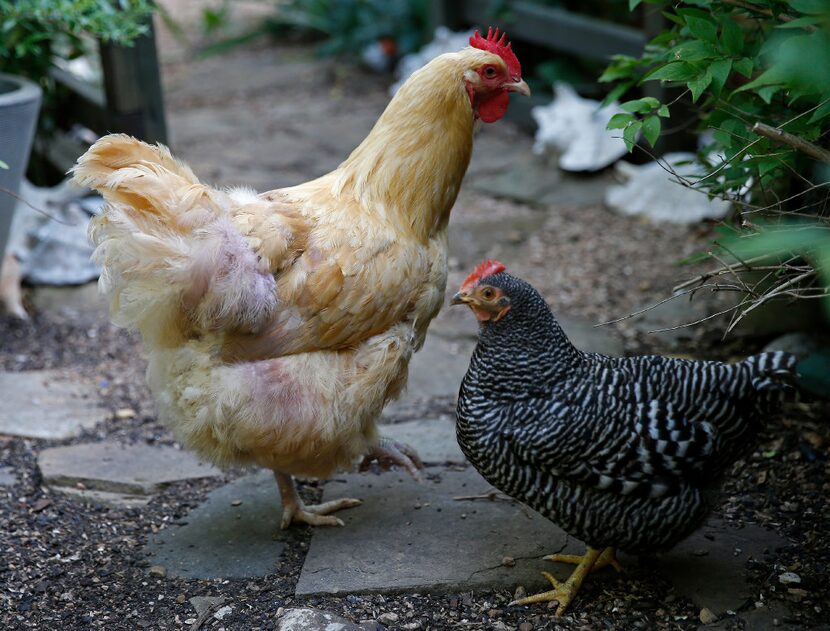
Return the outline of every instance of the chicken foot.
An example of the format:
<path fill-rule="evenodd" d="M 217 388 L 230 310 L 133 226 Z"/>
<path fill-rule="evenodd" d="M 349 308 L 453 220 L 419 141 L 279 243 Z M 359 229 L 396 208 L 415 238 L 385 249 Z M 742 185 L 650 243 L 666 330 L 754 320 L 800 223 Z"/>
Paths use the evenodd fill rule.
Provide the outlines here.
<path fill-rule="evenodd" d="M 343 521 L 329 514 L 339 510 L 357 506 L 362 503 L 360 499 L 346 498 L 330 501 L 315 505 L 305 505 L 297 492 L 295 483 L 291 475 L 274 471 L 274 475 L 282 498 L 283 510 L 281 525 L 281 529 L 286 530 L 292 523 L 303 523 L 314 526 L 344 526 Z"/>
<path fill-rule="evenodd" d="M 618 572 L 622 572 L 623 568 L 616 557 L 616 552 L 614 548 L 609 547 L 604 549 L 593 566 L 591 571 L 594 572 L 610 565 Z M 583 555 L 555 554 L 544 556 L 544 559 L 562 563 L 577 565 L 583 560 Z"/>
<path fill-rule="evenodd" d="M 552 585 L 552 590 L 533 595 L 513 601 L 508 605 L 523 605 L 554 601 L 559 602 L 556 611 L 557 616 L 562 616 L 580 589 L 585 578 L 592 570 L 603 551 L 589 547 L 572 573 L 564 583 L 560 582 L 548 572 L 541 572 Z"/>
<path fill-rule="evenodd" d="M 359 471 L 365 471 L 373 461 L 377 461 L 382 470 L 388 470 L 395 465 L 403 467 L 417 481 L 421 481 L 420 469 L 424 467 L 423 463 L 415 450 L 407 444 L 398 442 L 386 437 L 380 437 L 378 443 L 363 459 L 359 467 Z"/>

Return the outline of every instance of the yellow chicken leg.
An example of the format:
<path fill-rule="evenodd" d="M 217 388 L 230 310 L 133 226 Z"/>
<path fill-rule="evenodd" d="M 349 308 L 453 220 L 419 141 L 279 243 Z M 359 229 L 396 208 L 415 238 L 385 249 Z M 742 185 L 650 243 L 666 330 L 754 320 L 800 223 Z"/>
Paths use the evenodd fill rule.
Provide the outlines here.
<path fill-rule="evenodd" d="M 550 582 L 554 589 L 511 602 L 510 605 L 524 605 L 545 602 L 558 601 L 558 606 L 556 612 L 557 616 L 562 616 L 579 590 L 585 578 L 589 574 L 601 555 L 601 551 L 589 547 L 570 576 L 565 582 L 561 583 L 548 572 L 542 572 L 546 579 Z"/>
<path fill-rule="evenodd" d="M 622 566 L 616 558 L 616 552 L 614 548 L 609 547 L 604 549 L 593 566 L 592 573 L 610 565 L 618 572 L 623 572 Z M 543 557 L 544 559 L 568 564 L 578 565 L 584 559 L 583 555 L 554 554 Z"/>
<path fill-rule="evenodd" d="M 314 526 L 344 526 L 343 521 L 329 514 L 342 509 L 358 506 L 362 503 L 360 499 L 345 498 L 326 502 L 316 505 L 306 506 L 298 495 L 294 481 L 291 475 L 273 471 L 282 497 L 283 510 L 281 529 L 285 530 L 293 523 L 303 523 Z"/>

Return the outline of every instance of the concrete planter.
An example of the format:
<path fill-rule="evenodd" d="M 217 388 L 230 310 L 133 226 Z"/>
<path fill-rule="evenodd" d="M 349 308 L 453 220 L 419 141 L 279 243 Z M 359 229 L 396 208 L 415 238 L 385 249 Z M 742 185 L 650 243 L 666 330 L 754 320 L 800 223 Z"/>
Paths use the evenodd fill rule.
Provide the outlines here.
<path fill-rule="evenodd" d="M 34 83 L 19 76 L 0 74 L 0 159 L 8 165 L 9 169 L 0 169 L 0 187 L 17 194 L 26 169 L 32 144 L 42 97 L 41 88 Z M 17 200 L 5 191 L 0 191 L 0 265 L 2 265 L 2 257 L 6 247 L 14 210 Z"/>

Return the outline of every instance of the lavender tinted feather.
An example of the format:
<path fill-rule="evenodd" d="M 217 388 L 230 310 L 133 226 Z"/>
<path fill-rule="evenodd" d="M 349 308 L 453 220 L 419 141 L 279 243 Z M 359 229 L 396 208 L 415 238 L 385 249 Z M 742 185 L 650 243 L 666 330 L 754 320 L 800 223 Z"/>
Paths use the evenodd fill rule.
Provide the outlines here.
<path fill-rule="evenodd" d="M 764 353 L 735 364 L 651 356 L 616 358 L 581 352 L 570 343 L 542 297 L 527 283 L 503 273 L 486 278 L 486 284 L 501 288 L 511 300 L 512 308 L 499 322 L 485 322 L 459 394 L 457 432 L 459 444 L 470 461 L 493 485 L 522 501 L 595 548 L 618 547 L 635 553 L 669 548 L 690 533 L 706 516 L 716 484 L 733 463 L 751 447 L 766 415 L 775 410 L 795 373 L 795 356 L 780 352 Z"/>

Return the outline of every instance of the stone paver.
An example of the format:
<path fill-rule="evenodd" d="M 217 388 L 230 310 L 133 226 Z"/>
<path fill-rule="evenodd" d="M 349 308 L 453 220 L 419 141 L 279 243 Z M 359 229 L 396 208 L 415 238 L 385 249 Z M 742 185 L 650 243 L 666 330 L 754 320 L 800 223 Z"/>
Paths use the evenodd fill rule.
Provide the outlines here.
<path fill-rule="evenodd" d="M 93 385 L 71 380 L 59 371 L 45 370 L 10 373 L 0 371 L 0 390 L 4 398 L 0 411 L 0 434 L 47 439 L 63 439 L 77 435 L 84 428 L 90 428 L 107 418 L 108 413 L 98 406 L 98 395 Z"/>
<path fill-rule="evenodd" d="M 514 589 L 520 583 L 528 589 L 541 588 L 545 582 L 539 571 L 555 568 L 554 564 L 541 559 L 543 555 L 565 550 L 569 537 L 549 521 L 510 501 L 496 500 L 454 501 L 453 497 L 485 493 L 492 487 L 471 468 L 458 471 L 432 469 L 427 471 L 427 480 L 421 485 L 402 474 L 386 473 L 379 476 L 353 474 L 337 477 L 343 483 L 331 482 L 325 486 L 324 500 L 347 496 L 363 499 L 363 505 L 338 514 L 346 524 L 344 528 L 320 529 L 315 532 L 296 589 L 298 595 L 353 592 L 437 591 L 494 587 Z M 512 568 L 501 564 L 506 556 L 516 560 Z"/>
<path fill-rule="evenodd" d="M 456 439 L 455 423 L 453 417 L 442 417 L 433 419 L 423 419 L 387 425 L 383 425 L 379 427 L 380 434 L 400 442 L 407 443 L 417 451 L 423 462 L 427 464 L 462 463 L 465 459 Z"/>
<path fill-rule="evenodd" d="M 38 464 L 46 485 L 61 487 L 76 487 L 80 484 L 87 489 L 123 494 L 144 495 L 150 494 L 165 486 L 178 481 L 218 476 L 222 473 L 214 467 L 199 462 L 192 453 L 164 446 L 133 445 L 127 446 L 112 442 L 82 444 L 46 449 L 38 456 Z"/>
<path fill-rule="evenodd" d="M 191 578 L 235 578 L 264 576 L 274 572 L 285 544 L 274 538 L 280 536 L 281 500 L 271 471 L 262 471 L 241 478 L 211 492 L 203 504 L 190 512 L 181 524 L 173 524 L 152 537 L 147 546 L 149 565 L 161 565 L 167 569 L 167 575 Z"/>
<path fill-rule="evenodd" d="M 748 525 L 740 529 L 712 517 L 706 525 L 665 555 L 660 558 L 659 567 L 675 584 L 679 592 L 701 607 L 706 607 L 719 616 L 729 610 L 738 611 L 754 594 L 745 574 L 745 565 L 750 558 L 762 560 L 766 552 L 772 552 L 777 548 L 787 545 L 787 541 L 775 533 L 756 525 Z"/>
<path fill-rule="evenodd" d="M 560 172 L 553 166 L 540 159 L 531 157 L 515 162 L 508 168 L 501 172 L 485 178 L 477 178 L 469 184 L 471 189 L 483 195 L 509 199 L 530 204 L 539 204 L 546 194 L 554 193 L 561 178 Z"/>

